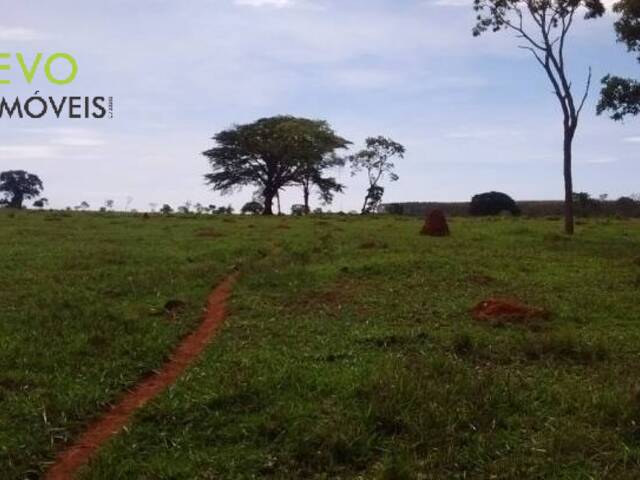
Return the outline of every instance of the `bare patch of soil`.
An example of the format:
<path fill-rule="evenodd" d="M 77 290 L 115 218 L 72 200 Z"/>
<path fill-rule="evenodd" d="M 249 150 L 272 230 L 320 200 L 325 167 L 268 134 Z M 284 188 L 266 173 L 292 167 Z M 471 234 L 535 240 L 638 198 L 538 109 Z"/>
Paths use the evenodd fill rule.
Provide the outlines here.
<path fill-rule="evenodd" d="M 473 318 L 479 321 L 486 322 L 492 325 L 517 324 L 527 324 L 538 321 L 550 319 L 550 314 L 546 309 L 526 305 L 514 299 L 504 298 L 491 298 L 478 303 L 471 311 Z"/>

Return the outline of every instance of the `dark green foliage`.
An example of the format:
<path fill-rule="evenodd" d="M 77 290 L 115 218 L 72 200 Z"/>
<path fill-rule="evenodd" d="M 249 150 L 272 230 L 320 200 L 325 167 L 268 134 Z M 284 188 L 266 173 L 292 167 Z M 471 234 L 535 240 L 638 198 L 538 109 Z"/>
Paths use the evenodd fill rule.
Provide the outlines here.
<path fill-rule="evenodd" d="M 321 177 L 325 159 L 330 156 L 338 149 L 346 148 L 349 142 L 335 134 L 327 122 L 289 116 L 277 116 L 261 119 L 251 124 L 237 125 L 230 129 L 220 132 L 213 137 L 216 143 L 215 147 L 203 153 L 209 161 L 213 172 L 205 175 L 207 183 L 224 194 L 245 186 L 258 186 L 264 201 L 264 214 L 269 215 L 273 214 L 272 206 L 274 198 L 282 188 L 304 182 L 321 184 L 321 192 L 339 189 L 337 184 Z"/>
<path fill-rule="evenodd" d="M 6 200 L 6 205 L 10 208 L 22 208 L 24 200 L 27 200 L 39 196 L 43 188 L 43 184 L 38 176 L 22 170 L 14 170 L 0 173 L 0 193 L 4 193 Z"/>
<path fill-rule="evenodd" d="M 385 213 L 393 215 L 403 215 L 404 213 L 404 205 L 402 204 L 395 203 L 391 204 L 385 205 Z"/>
<path fill-rule="evenodd" d="M 640 84 L 637 80 L 622 78 L 617 76 L 607 75 L 602 80 L 603 87 L 601 91 L 601 97 L 596 110 L 599 115 L 605 112 L 609 113 L 612 119 L 618 121 L 629 115 L 636 116 L 640 111 Z M 625 43 L 629 52 L 640 53 L 640 3 L 636 0 L 620 0 L 614 6 L 613 11 L 621 15 L 614 25 L 618 42 Z"/>
<path fill-rule="evenodd" d="M 607 111 L 612 119 L 618 121 L 623 120 L 626 115 L 636 116 L 640 111 L 640 81 L 607 75 L 602 80 L 603 87 L 601 91 L 601 97 L 597 107 L 598 116 Z"/>
<path fill-rule="evenodd" d="M 264 207 L 260 202 L 254 201 L 250 201 L 252 202 L 248 202 L 242 207 L 241 212 L 243 214 L 259 214 L 263 212 L 264 208 Z"/>
<path fill-rule="evenodd" d="M 520 210 L 515 201 L 508 195 L 504 193 L 492 191 L 486 193 L 475 195 L 472 199 L 469 212 L 471 216 L 487 216 L 498 215 L 504 212 L 508 212 L 516 216 L 521 214 Z"/>
<path fill-rule="evenodd" d="M 394 158 L 404 158 L 405 151 L 405 147 L 389 138 L 379 136 L 366 138 L 366 148 L 349 158 L 353 176 L 362 170 L 366 172 L 369 185 L 361 212 L 362 214 L 366 214 L 376 211 L 381 203 L 384 192 L 384 188 L 379 184 L 387 177 L 392 182 L 396 182 L 399 178 L 395 171 Z"/>

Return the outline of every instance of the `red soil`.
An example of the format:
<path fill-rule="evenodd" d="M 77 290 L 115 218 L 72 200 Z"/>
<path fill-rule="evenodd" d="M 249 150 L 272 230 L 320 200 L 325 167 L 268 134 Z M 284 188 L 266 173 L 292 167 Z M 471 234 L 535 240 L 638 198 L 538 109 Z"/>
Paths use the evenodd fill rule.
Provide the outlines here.
<path fill-rule="evenodd" d="M 431 210 L 426 219 L 425 224 L 421 232 L 424 235 L 440 237 L 449 236 L 450 232 L 446 218 L 444 214 L 441 210 Z"/>
<path fill-rule="evenodd" d="M 208 297 L 207 310 L 203 321 L 196 331 L 187 336 L 181 343 L 161 370 L 141 382 L 130 391 L 114 406 L 86 430 L 76 442 L 60 454 L 45 476 L 45 480 L 68 480 L 73 478 L 78 469 L 90 461 L 102 444 L 118 433 L 129 421 L 134 412 L 171 385 L 197 358 L 207 346 L 226 316 L 226 303 L 238 274 L 233 274 L 223 281 Z"/>
<path fill-rule="evenodd" d="M 520 303 L 516 300 L 508 299 L 503 299 L 491 298 L 481 302 L 477 305 L 471 311 L 473 318 L 480 321 L 487 321 L 491 323 L 500 323 L 513 322 L 526 323 L 527 321 L 541 319 L 548 319 L 550 313 L 543 309 L 529 306 Z"/>

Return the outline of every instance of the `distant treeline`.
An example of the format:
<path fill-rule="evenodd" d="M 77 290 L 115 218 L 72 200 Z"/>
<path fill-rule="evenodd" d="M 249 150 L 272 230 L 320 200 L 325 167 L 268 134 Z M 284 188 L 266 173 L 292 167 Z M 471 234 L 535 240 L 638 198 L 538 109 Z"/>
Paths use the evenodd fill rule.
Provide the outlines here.
<path fill-rule="evenodd" d="M 440 209 L 448 216 L 470 216 L 470 202 L 407 202 L 403 203 L 392 203 L 382 205 L 382 212 L 391 214 L 424 217 L 430 210 Z M 591 199 L 586 203 L 576 202 L 575 213 L 579 216 L 607 216 L 640 217 L 640 201 L 630 200 L 601 200 Z M 561 217 L 564 213 L 564 201 L 521 201 L 517 202 L 523 216 L 541 217 L 556 216 Z"/>

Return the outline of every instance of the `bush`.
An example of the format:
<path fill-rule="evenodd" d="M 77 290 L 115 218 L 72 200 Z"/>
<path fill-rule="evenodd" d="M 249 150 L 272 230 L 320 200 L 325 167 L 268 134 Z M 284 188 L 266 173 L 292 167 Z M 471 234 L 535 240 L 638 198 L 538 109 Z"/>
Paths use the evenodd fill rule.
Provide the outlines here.
<path fill-rule="evenodd" d="M 243 214 L 247 214 L 247 213 L 255 215 L 262 213 L 264 209 L 263 205 L 261 203 L 254 201 L 252 201 L 247 203 L 242 207 L 241 212 Z"/>
<path fill-rule="evenodd" d="M 291 207 L 291 214 L 294 216 L 301 216 L 305 214 L 306 210 L 305 206 L 296 204 Z"/>
<path fill-rule="evenodd" d="M 472 199 L 469 213 L 474 216 L 485 216 L 498 215 L 504 212 L 509 212 L 513 215 L 520 215 L 521 212 L 515 201 L 509 195 L 499 192 L 489 192 L 476 195 Z"/>

